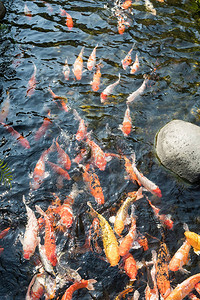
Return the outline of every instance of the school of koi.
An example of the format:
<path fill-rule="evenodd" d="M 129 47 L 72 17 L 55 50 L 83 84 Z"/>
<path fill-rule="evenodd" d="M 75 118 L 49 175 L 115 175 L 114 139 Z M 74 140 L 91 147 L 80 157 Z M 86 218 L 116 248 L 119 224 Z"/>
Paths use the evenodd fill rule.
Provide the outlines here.
<path fill-rule="evenodd" d="M 77 196 L 88 190 L 94 198 L 94 203 L 87 202 L 89 209 L 88 213 L 93 220 L 92 224 L 86 233 L 85 243 L 82 247 L 82 251 L 92 251 L 97 258 L 105 259 L 111 267 L 117 266 L 126 273 L 130 280 L 130 285 L 114 299 L 122 299 L 128 295 L 129 299 L 139 299 L 140 293 L 134 287 L 135 282 L 140 280 L 139 269 L 146 269 L 147 283 L 145 291 L 145 299 L 152 299 L 180 300 L 187 296 L 191 299 L 196 299 L 200 289 L 200 273 L 190 276 L 172 289 L 171 280 L 173 272 L 180 271 L 190 273 L 182 267 L 189 262 L 189 253 L 192 247 L 196 254 L 200 255 L 200 235 L 190 231 L 185 224 L 185 241 L 171 259 L 165 241 L 165 235 L 168 230 L 173 230 L 173 222 L 170 215 L 160 214 L 160 209 L 153 204 L 146 194 L 150 193 L 156 197 L 163 197 L 160 188 L 141 173 L 136 166 L 135 152 L 128 157 L 120 153 L 105 153 L 101 148 L 92 138 L 92 133 L 87 131 L 87 125 L 75 109 L 73 110 L 66 104 L 67 98 L 55 94 L 49 86 L 49 91 L 58 107 L 68 113 L 72 110 L 75 119 L 79 122 L 75 138 L 78 145 L 76 157 L 72 158 L 63 148 L 59 142 L 59 136 L 52 141 L 52 145 L 41 153 L 40 157 L 35 166 L 30 183 L 30 192 L 38 190 L 45 180 L 46 162 L 57 175 L 57 185 L 61 188 L 67 183 L 63 180 L 74 180 L 70 176 L 72 162 L 77 164 L 77 169 L 86 187 L 84 191 L 79 190 L 75 182 L 70 193 L 63 201 L 53 192 L 54 199 L 45 211 L 39 206 L 35 204 L 35 212 L 27 205 L 25 197 L 23 199 L 27 214 L 27 222 L 23 238 L 20 238 L 23 248 L 23 256 L 25 260 L 30 260 L 34 255 L 39 254 L 38 266 L 27 290 L 26 299 L 39 299 L 43 296 L 47 299 L 72 299 L 74 291 L 83 288 L 94 290 L 95 279 L 82 279 L 77 270 L 72 269 L 69 265 L 61 265 L 62 250 L 65 248 L 57 244 L 58 236 L 62 234 L 69 237 L 73 235 L 73 225 L 78 216 L 74 216 L 73 206 Z M 99 207 L 103 207 L 105 203 L 104 195 L 99 178 L 95 169 L 105 171 L 107 164 L 113 159 L 122 161 L 126 175 L 125 179 L 131 181 L 135 186 L 134 190 L 126 194 L 117 211 L 108 220 L 97 211 Z M 137 228 L 137 209 L 135 203 L 141 205 L 141 199 L 148 202 L 155 216 L 162 237 L 157 252 L 149 247 L 147 238 L 148 234 L 142 235 Z M 118 126 L 126 138 L 134 128 L 131 121 L 130 104 L 143 93 L 151 76 L 144 75 L 144 83 L 127 98 L 127 108 L 125 112 L 123 124 Z M 9 113 L 10 99 L 9 92 L 0 111 L 0 122 L 19 142 L 26 149 L 30 148 L 29 142 L 12 127 L 4 123 Z M 91 87 L 94 92 L 99 91 L 101 75 L 100 68 L 104 66 L 100 61 L 97 65 L 96 60 L 97 43 L 88 59 L 86 68 L 90 71 L 95 70 Z M 118 19 L 118 28 L 119 34 L 123 34 L 125 27 L 130 25 L 123 14 L 128 9 L 130 14 L 132 1 L 127 0 L 122 3 L 117 0 L 113 10 Z M 121 61 L 123 70 L 130 69 L 130 74 L 134 74 L 139 68 L 139 57 L 137 52 L 133 63 L 131 55 L 134 49 L 134 45 Z M 36 143 L 40 140 L 54 121 L 49 111 L 41 126 L 36 132 L 34 138 Z M 82 79 L 84 46 L 73 64 L 73 73 L 77 81 Z M 120 73 L 119 79 L 105 88 L 100 94 L 100 102 L 105 105 L 116 86 L 120 84 Z M 152 260 L 147 262 L 141 257 L 140 262 L 135 260 L 131 250 L 143 247 L 143 252 L 151 250 Z M 37 82 L 36 80 L 37 70 L 36 66 L 33 62 L 34 70 L 33 74 L 28 82 L 26 96 L 31 97 L 35 91 Z M 66 24 L 70 31 L 73 27 L 73 21 L 71 16 L 63 9 L 59 11 L 62 16 L 66 16 Z M 63 68 L 63 73 L 65 80 L 69 80 L 70 70 L 66 59 Z M 149 0 L 144 2 L 152 14 L 156 13 Z M 10 227 L 0 232 L 0 240 L 9 233 Z M 31 17 L 31 13 L 25 3 L 24 11 L 26 16 Z M 50 162 L 52 157 L 57 163 Z M 92 205 L 98 206 L 96 211 Z M 5 249 L 0 248 L 0 253 Z M 64 287 L 69 286 L 64 292 Z"/>

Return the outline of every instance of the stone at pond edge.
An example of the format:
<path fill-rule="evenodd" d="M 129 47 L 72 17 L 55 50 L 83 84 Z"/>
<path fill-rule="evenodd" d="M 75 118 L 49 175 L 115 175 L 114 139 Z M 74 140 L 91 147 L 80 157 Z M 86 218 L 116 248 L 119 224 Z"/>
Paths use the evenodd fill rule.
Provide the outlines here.
<path fill-rule="evenodd" d="M 0 19 L 1 21 L 4 17 L 6 13 L 6 9 L 3 3 L 0 1 Z"/>
<path fill-rule="evenodd" d="M 159 159 L 164 166 L 172 171 L 181 177 L 188 180 L 189 182 L 194 183 L 200 180 L 200 127 L 191 123 L 180 120 L 173 120 L 160 129 L 156 137 L 156 144 L 155 144 L 157 155 Z"/>

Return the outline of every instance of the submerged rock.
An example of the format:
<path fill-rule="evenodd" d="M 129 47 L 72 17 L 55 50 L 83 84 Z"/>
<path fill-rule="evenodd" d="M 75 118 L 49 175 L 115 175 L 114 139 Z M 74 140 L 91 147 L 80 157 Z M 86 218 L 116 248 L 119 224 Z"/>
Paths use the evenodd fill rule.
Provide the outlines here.
<path fill-rule="evenodd" d="M 0 1 L 0 19 L 1 21 L 4 17 L 6 13 L 6 9 L 3 3 Z"/>
<path fill-rule="evenodd" d="M 181 177 L 187 180 L 192 183 L 197 182 L 200 178 L 200 127 L 191 123 L 180 120 L 173 120 L 160 129 L 156 137 L 156 144 L 155 144 L 157 155 L 159 159 L 164 166 L 172 171 Z"/>

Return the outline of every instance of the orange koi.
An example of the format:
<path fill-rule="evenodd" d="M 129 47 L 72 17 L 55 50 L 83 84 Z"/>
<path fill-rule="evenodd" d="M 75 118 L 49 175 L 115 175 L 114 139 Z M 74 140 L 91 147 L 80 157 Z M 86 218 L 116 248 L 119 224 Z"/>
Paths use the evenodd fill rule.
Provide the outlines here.
<path fill-rule="evenodd" d="M 52 266 L 56 266 L 57 262 L 56 247 L 55 235 L 54 232 L 53 227 L 51 223 L 47 214 L 37 205 L 35 205 L 36 210 L 44 217 L 45 223 L 45 236 L 44 241 L 45 253 L 49 261 L 51 262 Z"/>
<path fill-rule="evenodd" d="M 148 201 L 153 210 L 155 215 L 161 222 L 161 223 L 169 229 L 172 229 L 173 227 L 173 220 L 172 222 L 171 217 L 172 216 L 163 214 L 161 215 L 159 214 L 160 210 L 160 209 L 153 205 L 150 200 L 149 200 L 147 196 L 146 197 L 146 198 Z"/>
<path fill-rule="evenodd" d="M 86 143 L 90 146 L 91 150 L 92 159 L 93 159 L 95 166 L 99 168 L 102 171 L 104 171 L 107 163 L 105 154 L 101 148 L 93 141 L 88 138 L 86 139 Z"/>
<path fill-rule="evenodd" d="M 56 95 L 51 89 L 49 86 L 49 91 L 51 94 L 53 98 L 53 100 L 60 100 L 60 104 L 61 104 L 63 110 L 67 112 L 69 111 L 69 110 L 65 102 L 66 100 L 67 102 L 67 98 L 65 97 Z M 57 105 L 58 105 L 56 101 L 55 101 Z"/>
<path fill-rule="evenodd" d="M 73 20 L 70 14 L 65 11 L 66 10 L 60 9 L 61 15 L 62 16 L 66 15 L 67 19 L 66 20 L 66 25 L 70 31 L 73 27 Z"/>
<path fill-rule="evenodd" d="M 188 262 L 189 258 L 188 259 L 190 248 L 191 250 L 191 246 L 187 240 L 183 243 L 183 244 L 177 251 L 172 258 L 169 264 L 169 270 L 174 271 L 183 270 L 184 272 L 188 272 L 181 267 L 186 264 Z"/>
<path fill-rule="evenodd" d="M 143 246 L 143 250 L 146 251 L 149 249 L 148 245 L 148 241 L 145 235 L 144 235 L 140 233 L 138 233 L 138 236 L 137 241 L 142 248 Z"/>
<path fill-rule="evenodd" d="M 96 63 L 96 50 L 98 46 L 98 44 L 97 44 L 90 55 L 88 59 L 87 66 L 88 70 L 89 70 L 91 71 L 94 67 Z"/>
<path fill-rule="evenodd" d="M 125 32 L 126 26 L 125 28 L 125 23 L 124 19 L 120 16 L 119 15 L 118 22 L 118 26 L 117 24 L 118 32 L 119 34 L 123 34 Z"/>
<path fill-rule="evenodd" d="M 165 300 L 181 300 L 185 297 L 193 290 L 195 286 L 200 280 L 200 273 L 199 273 L 192 276 L 191 276 L 178 285 L 170 294 Z"/>
<path fill-rule="evenodd" d="M 104 103 L 109 95 L 112 94 L 113 91 L 115 87 L 119 84 L 120 80 L 120 73 L 119 75 L 119 79 L 115 82 L 114 83 L 109 85 L 109 86 L 104 89 L 100 96 L 101 103 Z"/>
<path fill-rule="evenodd" d="M 133 50 L 133 48 L 131 48 L 131 49 L 128 53 L 122 61 L 121 59 L 122 66 L 124 70 L 126 70 L 128 66 L 132 63 L 131 54 Z"/>
<path fill-rule="evenodd" d="M 198 255 L 200 254 L 200 235 L 199 235 L 194 232 L 189 231 L 185 231 L 184 234 L 187 240 L 193 248 L 195 253 Z"/>
<path fill-rule="evenodd" d="M 32 14 L 28 7 L 26 3 L 25 2 L 24 9 L 24 15 L 30 18 L 31 20 Z"/>
<path fill-rule="evenodd" d="M 73 110 L 75 119 L 79 121 L 79 126 L 78 130 L 76 134 L 76 140 L 81 141 L 85 139 L 86 137 L 87 139 L 87 126 L 86 126 L 84 121 L 79 115 L 78 113 L 75 109 Z"/>
<path fill-rule="evenodd" d="M 80 52 L 73 65 L 73 69 L 72 70 L 77 80 L 81 80 L 82 76 L 83 64 L 83 57 L 82 59 L 83 55 L 84 48 L 83 46 Z"/>
<path fill-rule="evenodd" d="M 156 278 L 158 289 L 160 293 L 164 298 L 168 296 L 170 294 L 171 288 L 170 290 L 170 285 L 168 269 L 168 252 L 167 247 L 165 243 L 161 243 L 161 245 L 158 251 L 156 265 Z"/>
<path fill-rule="evenodd" d="M 137 273 L 137 267 L 136 262 L 134 258 L 131 253 L 129 253 L 123 257 L 124 264 L 124 268 L 125 272 L 129 277 L 131 281 L 137 280 L 136 279 Z"/>
<path fill-rule="evenodd" d="M 139 68 L 140 64 L 139 66 L 139 59 L 137 53 L 136 56 L 135 61 L 131 67 L 130 65 L 130 74 L 134 74 Z"/>
<path fill-rule="evenodd" d="M 10 102 L 9 91 L 7 91 L 7 97 L 4 101 L 2 105 L 2 107 L 0 113 L 0 122 L 2 122 L 7 118 L 9 111 L 10 106 Z"/>
<path fill-rule="evenodd" d="M 86 185 L 87 185 L 90 192 L 95 199 L 98 204 L 104 204 L 104 196 L 103 192 L 99 179 L 97 175 L 92 168 L 92 170 L 90 170 L 90 166 L 88 163 L 84 169 L 83 175 L 83 179 Z"/>
<path fill-rule="evenodd" d="M 41 126 L 40 127 L 36 132 L 34 137 L 35 141 L 41 140 L 40 139 L 45 133 L 52 122 L 50 118 L 50 110 L 48 113 L 48 117 L 45 117 Z"/>
<path fill-rule="evenodd" d="M 136 167 L 135 162 L 135 152 L 132 156 L 132 160 L 133 162 L 132 164 L 133 170 L 138 180 L 144 187 L 145 188 L 150 192 L 155 195 L 159 197 L 162 197 L 162 195 L 161 191 L 157 185 L 156 185 L 141 173 L 140 173 Z"/>
<path fill-rule="evenodd" d="M 32 209 L 31 209 L 26 205 L 25 201 L 25 197 L 23 195 L 23 201 L 25 205 L 27 213 L 27 222 L 23 240 L 21 240 L 21 242 L 23 246 L 23 251 L 24 255 L 23 255 L 25 259 L 29 260 L 32 255 L 34 254 L 35 250 L 36 247 L 39 241 L 38 234 L 38 223 L 35 215 Z"/>
<path fill-rule="evenodd" d="M 93 76 L 93 81 L 91 82 L 92 90 L 94 91 L 98 91 L 99 89 L 100 84 L 101 72 L 100 70 L 101 64 L 98 64 L 96 67 L 96 71 Z"/>
<path fill-rule="evenodd" d="M 132 0 L 125 0 L 122 5 L 123 10 L 124 9 L 128 9 L 132 4 Z"/>
<path fill-rule="evenodd" d="M 71 179 L 69 173 L 65 170 L 56 164 L 49 161 L 46 162 L 51 166 L 51 167 L 54 171 L 55 172 L 60 175 L 67 179 L 68 180 L 70 180 Z"/>
<path fill-rule="evenodd" d="M 7 234 L 10 229 L 10 227 L 7 227 L 7 228 L 0 232 L 0 239 L 4 238 Z"/>
<path fill-rule="evenodd" d="M 147 78 L 145 78 L 141 86 L 135 91 L 128 96 L 126 103 L 129 104 L 133 102 L 138 96 L 142 95 L 146 87 L 146 85 L 149 79 Z"/>
<path fill-rule="evenodd" d="M 65 63 L 63 67 L 63 72 L 65 79 L 65 80 L 69 80 L 70 69 L 68 63 L 67 59 L 66 58 Z"/>
<path fill-rule="evenodd" d="M 132 124 L 132 122 L 130 114 L 130 109 L 128 105 L 127 108 L 125 112 L 123 123 L 122 125 L 119 125 L 119 129 L 123 132 L 124 136 L 128 136 L 131 132 L 132 127 L 133 129 Z"/>
<path fill-rule="evenodd" d="M 131 217 L 131 226 L 127 235 L 124 237 L 119 246 L 119 252 L 120 256 L 124 256 L 129 253 L 129 249 L 130 250 L 134 240 L 135 240 L 137 236 L 136 227 L 136 217 L 134 215 L 134 206 L 132 206 Z"/>
<path fill-rule="evenodd" d="M 100 214 L 94 210 L 90 202 L 87 202 L 88 206 L 90 207 L 91 213 L 91 214 L 95 216 L 99 219 L 99 223 L 101 228 L 101 232 L 103 243 L 105 254 L 107 259 L 111 266 L 116 266 L 120 260 L 118 243 L 115 235 L 111 227 L 104 217 Z"/>
<path fill-rule="evenodd" d="M 17 140 L 24 148 L 29 149 L 30 147 L 30 145 L 27 139 L 24 137 L 12 127 L 2 122 L 0 122 L 0 124 L 2 124 L 8 131 L 9 132 L 10 132 L 12 136 L 14 136 Z"/>
<path fill-rule="evenodd" d="M 71 167 L 71 161 L 69 156 L 60 146 L 57 141 L 56 139 L 56 143 L 55 141 L 56 145 L 58 154 L 58 163 L 62 165 L 66 170 L 69 170 Z"/>
<path fill-rule="evenodd" d="M 30 97 L 34 94 L 36 86 L 36 77 L 37 69 L 35 64 L 34 63 L 33 61 L 34 71 L 29 81 L 28 82 L 26 94 L 26 96 Z"/>
<path fill-rule="evenodd" d="M 93 279 L 86 280 L 82 279 L 81 280 L 80 282 L 76 282 L 69 287 L 65 292 L 61 299 L 62 300 L 71 300 L 74 292 L 75 291 L 82 288 L 87 288 L 89 290 L 94 290 L 93 283 L 94 285 L 97 281 Z"/>
<path fill-rule="evenodd" d="M 32 279 L 28 287 L 27 293 L 26 294 L 26 300 L 40 300 L 43 295 L 45 291 L 45 276 L 44 272 L 36 274 L 35 274 Z"/>

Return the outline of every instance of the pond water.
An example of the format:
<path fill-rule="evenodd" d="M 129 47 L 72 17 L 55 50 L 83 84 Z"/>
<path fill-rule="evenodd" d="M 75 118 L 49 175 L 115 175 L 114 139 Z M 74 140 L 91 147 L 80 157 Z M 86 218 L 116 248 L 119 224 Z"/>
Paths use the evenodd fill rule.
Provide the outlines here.
<path fill-rule="evenodd" d="M 74 117 L 73 108 L 88 126 L 91 138 L 107 153 L 125 154 L 128 158 L 135 152 L 138 169 L 161 188 L 162 194 L 161 200 L 145 192 L 163 214 L 170 214 L 174 224 L 173 230 L 164 229 L 164 237 L 171 257 L 184 240 L 183 224 L 187 223 L 190 230 L 199 233 L 200 225 L 200 189 L 198 185 L 190 185 L 167 170 L 161 165 L 155 155 L 154 140 L 157 131 L 168 122 L 174 119 L 181 119 L 200 126 L 200 116 L 197 111 L 200 106 L 200 39 L 199 18 L 189 1 L 152 1 L 154 10 L 148 11 L 143 0 L 134 1 L 131 9 L 122 12 L 127 24 L 123 34 L 118 34 L 116 1 L 83 0 L 79 1 L 40 1 L 4 0 L 7 12 L 0 29 L 0 105 L 6 100 L 9 90 L 10 106 L 5 123 L 11 126 L 29 141 L 31 148 L 25 149 L 1 124 L 0 129 L 0 159 L 4 160 L 12 171 L 12 188 L 0 185 L 0 229 L 12 227 L 0 244 L 4 249 L 0 257 L 0 300 L 24 299 L 30 282 L 37 269 L 39 258 L 38 249 L 30 260 L 24 260 L 20 236 L 23 237 L 27 220 L 26 208 L 21 198 L 24 194 L 28 206 L 35 211 L 36 204 L 46 210 L 54 198 L 51 193 L 56 193 L 62 200 L 70 193 L 74 182 L 83 191 L 77 197 L 73 205 L 74 214 L 78 221 L 71 231 L 74 243 L 70 244 L 70 236 L 59 233 L 57 239 L 58 252 L 63 254 L 70 267 L 78 271 L 82 278 L 96 280 L 94 292 L 83 289 L 75 293 L 72 299 L 114 299 L 129 284 L 129 279 L 121 267 L 111 267 L 104 259 L 106 255 L 88 251 L 80 251 L 91 224 L 91 218 L 87 211 L 87 200 L 108 220 L 110 216 L 116 213 L 125 194 L 130 191 L 137 190 L 137 186 L 125 179 L 124 161 L 114 158 L 108 162 L 105 171 L 95 170 L 101 183 L 106 203 L 99 207 L 83 182 L 81 170 L 74 161 L 69 172 L 71 180 L 63 180 L 63 184 L 58 185 L 58 175 L 46 164 L 46 177 L 39 188 L 32 192 L 30 185 L 34 168 L 42 153 L 51 146 L 53 139 L 57 138 L 60 145 L 68 154 L 72 161 L 76 156 L 81 143 L 74 138 L 80 124 Z M 130 251 L 137 261 L 151 260 L 151 249 L 159 250 L 159 242 L 162 238 L 161 231 L 151 208 L 144 197 L 136 204 L 137 229 L 144 234 L 148 233 L 149 250 L 145 252 L 140 249 Z M 130 105 L 132 122 L 135 128 L 127 138 L 118 127 L 123 121 L 128 95 L 138 89 L 143 83 L 145 73 L 150 79 L 143 94 Z M 92 91 L 91 86 L 94 71 L 87 70 L 87 60 L 97 43 L 96 58 L 101 64 L 101 82 L 98 92 Z M 123 70 L 121 62 L 133 46 L 132 61 L 138 54 L 140 65 L 139 70 L 134 74 L 130 74 L 130 69 Z M 83 72 L 81 80 L 75 80 L 72 67 L 83 46 Z M 122 79 L 104 105 L 100 100 L 100 94 L 108 85 L 114 83 L 120 74 Z M 187 267 L 192 276 L 200 271 L 199 257 L 191 250 L 190 263 Z M 58 108 L 49 91 L 49 85 L 55 94 L 67 98 L 68 112 Z M 147 280 L 144 267 L 133 285 L 143 296 Z M 50 110 L 50 125 L 39 141 L 35 141 L 34 136 Z M 31 97 L 27 96 L 27 86 L 34 70 L 34 63 L 37 69 L 35 90 Z M 170 272 L 172 288 L 190 275 Z M 66 17 L 61 15 L 62 9 L 69 13 L 73 20 L 73 29 L 66 27 Z M 70 69 L 69 80 L 65 80 L 63 69 L 66 58 Z M 48 159 L 56 163 L 56 154 L 52 153 Z M 30 17 L 24 13 L 25 3 L 31 13 Z M 65 291 L 61 288 L 56 296 L 61 297 Z M 130 293 L 126 299 L 134 294 Z"/>

